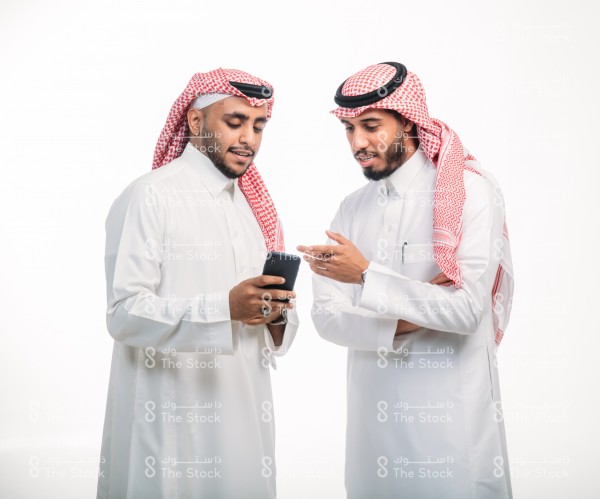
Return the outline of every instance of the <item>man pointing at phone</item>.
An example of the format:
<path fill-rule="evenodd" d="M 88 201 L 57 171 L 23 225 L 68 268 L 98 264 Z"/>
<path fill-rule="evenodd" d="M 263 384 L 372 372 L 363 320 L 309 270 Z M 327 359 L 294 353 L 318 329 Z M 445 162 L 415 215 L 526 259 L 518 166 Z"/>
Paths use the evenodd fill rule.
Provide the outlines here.
<path fill-rule="evenodd" d="M 508 323 L 512 294 L 512 268 L 500 187 L 462 145 L 456 133 L 444 123 L 429 116 L 422 85 L 417 76 L 400 63 L 389 62 L 368 66 L 341 83 L 334 100 L 339 105 L 333 112 L 344 127 L 353 156 L 370 182 L 344 199 L 328 231 L 329 245 L 300 246 L 313 272 L 314 304 L 311 317 L 321 337 L 348 348 L 347 388 L 346 485 L 348 499 L 436 498 L 441 499 L 508 499 L 512 496 L 495 353 Z"/>
<path fill-rule="evenodd" d="M 286 291 L 283 277 L 261 275 L 267 254 L 284 250 L 282 228 L 275 208 L 254 162 L 274 101 L 270 84 L 243 71 L 219 69 L 194 75 L 180 97 L 175 102 L 156 146 L 152 171 L 134 180 L 112 204 L 106 223 L 107 328 L 115 340 L 104 429 L 98 497 L 191 498 L 275 498 L 274 424 L 269 366 L 290 347 L 299 326 L 291 291 Z"/>

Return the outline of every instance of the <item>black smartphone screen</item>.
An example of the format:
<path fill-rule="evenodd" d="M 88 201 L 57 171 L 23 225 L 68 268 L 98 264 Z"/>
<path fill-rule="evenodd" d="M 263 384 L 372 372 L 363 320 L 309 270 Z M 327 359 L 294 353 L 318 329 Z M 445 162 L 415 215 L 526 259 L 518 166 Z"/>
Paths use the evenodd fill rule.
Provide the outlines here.
<path fill-rule="evenodd" d="M 278 252 L 270 252 L 267 256 L 264 266 L 263 275 L 271 275 L 285 278 L 285 282 L 282 284 L 277 284 L 264 286 L 264 289 L 282 289 L 288 291 L 292 291 L 295 283 L 301 261 L 300 257 L 296 255 Z"/>

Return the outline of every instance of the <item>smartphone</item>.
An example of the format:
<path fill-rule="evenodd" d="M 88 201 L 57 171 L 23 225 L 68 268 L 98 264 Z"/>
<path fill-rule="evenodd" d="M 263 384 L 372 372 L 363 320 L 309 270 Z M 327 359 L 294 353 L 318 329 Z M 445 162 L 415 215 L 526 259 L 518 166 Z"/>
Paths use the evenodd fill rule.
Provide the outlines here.
<path fill-rule="evenodd" d="M 263 275 L 271 275 L 285 278 L 285 282 L 282 284 L 277 284 L 264 286 L 264 289 L 282 289 L 288 291 L 292 291 L 295 283 L 301 261 L 300 257 L 296 255 L 279 252 L 270 252 L 267 256 L 264 266 Z"/>

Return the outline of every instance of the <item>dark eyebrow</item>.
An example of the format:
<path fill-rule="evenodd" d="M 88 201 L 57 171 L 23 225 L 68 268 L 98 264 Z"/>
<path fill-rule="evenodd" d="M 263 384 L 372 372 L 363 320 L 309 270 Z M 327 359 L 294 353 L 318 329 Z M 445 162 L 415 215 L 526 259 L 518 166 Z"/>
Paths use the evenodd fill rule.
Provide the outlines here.
<path fill-rule="evenodd" d="M 238 119 L 245 121 L 249 119 L 249 116 L 239 112 L 234 112 L 232 113 L 227 114 L 223 115 L 229 118 Z"/>
<path fill-rule="evenodd" d="M 383 120 L 380 118 L 370 117 L 365 118 L 360 120 L 361 123 L 372 122 L 379 122 Z M 340 122 L 344 124 L 351 125 L 353 124 L 344 119 L 340 119 Z"/>
<path fill-rule="evenodd" d="M 242 121 L 247 121 L 249 118 L 249 116 L 239 112 L 232 112 L 234 113 L 230 113 L 223 115 L 226 117 L 230 119 L 239 119 Z M 267 120 L 266 117 L 259 117 L 254 120 L 254 124 L 255 123 L 259 122 L 266 123 Z"/>

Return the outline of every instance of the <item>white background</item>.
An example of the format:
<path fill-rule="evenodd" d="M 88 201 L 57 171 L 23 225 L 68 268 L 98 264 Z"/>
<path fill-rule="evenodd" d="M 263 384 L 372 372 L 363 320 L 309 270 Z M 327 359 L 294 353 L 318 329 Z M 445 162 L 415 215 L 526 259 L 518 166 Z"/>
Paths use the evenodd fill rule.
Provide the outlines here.
<path fill-rule="evenodd" d="M 593 1 L 414 2 L 233 2 L 1 1 L 0 6 L 0 252 L 1 354 L 0 497 L 95 498 L 96 477 L 113 339 L 105 330 L 104 221 L 110 204 L 128 183 L 150 169 L 154 145 L 172 104 L 194 73 L 220 67 L 239 68 L 262 77 L 276 86 L 276 104 L 257 162 L 285 223 L 288 251 L 298 244 L 319 244 L 341 199 L 366 182 L 348 150 L 341 125 L 330 114 L 337 85 L 367 64 L 397 60 L 419 75 L 427 91 L 430 113 L 455 129 L 468 149 L 498 178 L 504 190 L 517 284 L 512 320 L 498 353 L 515 498 L 588 498 L 597 497 L 598 397 L 598 341 L 596 254 L 599 244 L 597 216 L 598 154 L 598 5 Z M 301 328 L 295 345 L 273 374 L 277 429 L 278 487 L 280 498 L 344 498 L 345 350 L 320 339 L 310 321 L 311 290 L 308 267 L 303 268 L 297 286 Z"/>

